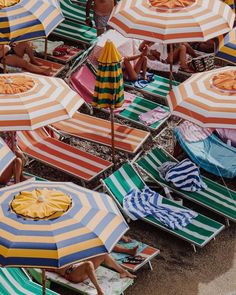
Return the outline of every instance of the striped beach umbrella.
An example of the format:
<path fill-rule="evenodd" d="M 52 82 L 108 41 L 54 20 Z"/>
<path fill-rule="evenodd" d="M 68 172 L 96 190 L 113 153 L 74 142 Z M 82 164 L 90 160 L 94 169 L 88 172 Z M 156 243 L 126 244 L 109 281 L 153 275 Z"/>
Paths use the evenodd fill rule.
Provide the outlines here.
<path fill-rule="evenodd" d="M 0 176 L 8 166 L 15 158 L 16 157 L 14 153 L 11 150 L 0 137 Z"/>
<path fill-rule="evenodd" d="M 223 0 L 223 2 L 224 2 L 230 6 L 232 10 L 233 9 L 235 13 L 235 0 Z"/>
<path fill-rule="evenodd" d="M 127 225 L 115 204 L 106 194 L 95 192 L 76 185 L 70 182 L 45 182 L 35 181 L 33 182 L 24 182 L 0 189 L 0 217 L 1 221 L 0 228 L 1 233 L 0 240 L 0 265 L 5 266 L 51 268 L 59 268 L 64 267 L 82 260 L 110 252 L 114 246 L 121 237 L 128 229 Z"/>
<path fill-rule="evenodd" d="M 114 44 L 109 39 L 102 50 L 101 54 L 98 59 L 98 68 L 96 76 L 96 80 L 92 104 L 99 108 L 110 108 L 111 116 L 111 137 L 112 153 L 113 163 L 114 161 L 114 118 L 113 109 L 121 107 L 124 102 L 124 92 L 123 75 L 121 67 L 121 56 Z"/>
<path fill-rule="evenodd" d="M 59 6 L 56 0 L 39 0 L 35 1 L 31 0 L 7 0 L 5 1 L 1 1 L 0 6 L 0 44 L 5 44 L 22 41 L 30 40 L 42 37 L 47 37 L 59 23 L 63 21 L 64 19 Z"/>
<path fill-rule="evenodd" d="M 229 34 L 219 36 L 218 39 L 219 44 L 218 45 L 218 49 L 215 56 L 220 59 L 232 64 L 236 65 L 236 28 L 235 28 L 228 33 Z"/>
<path fill-rule="evenodd" d="M 18 73 L 14 74 L 6 74 L 0 75 L 0 131 L 6 131 L 33 130 L 61 120 L 70 119 L 74 113 L 84 102 L 82 98 L 65 83 L 62 79 L 58 78 L 26 73 Z"/>
<path fill-rule="evenodd" d="M 216 69 L 206 72 L 194 74 L 184 82 L 174 88 L 167 97 L 170 108 L 173 114 L 195 123 L 202 127 L 223 128 L 227 128 L 236 129 L 236 67 L 225 67 L 220 69 Z"/>
<path fill-rule="evenodd" d="M 114 8 L 108 23 L 108 24 L 127 37 L 157 42 L 168 43 L 173 43 L 202 41 L 206 41 L 219 35 L 227 32 L 232 29 L 234 21 L 234 14 L 232 10 L 229 6 L 219 0 L 123 0 Z"/>

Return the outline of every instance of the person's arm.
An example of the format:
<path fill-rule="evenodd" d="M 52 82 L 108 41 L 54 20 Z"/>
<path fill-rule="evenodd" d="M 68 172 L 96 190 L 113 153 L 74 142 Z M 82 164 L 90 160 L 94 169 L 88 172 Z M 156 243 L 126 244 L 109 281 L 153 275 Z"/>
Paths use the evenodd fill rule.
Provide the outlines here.
<path fill-rule="evenodd" d="M 86 4 L 86 19 L 85 21 L 88 26 L 89 26 L 91 25 L 90 12 L 92 4 L 94 0 L 88 0 Z"/>

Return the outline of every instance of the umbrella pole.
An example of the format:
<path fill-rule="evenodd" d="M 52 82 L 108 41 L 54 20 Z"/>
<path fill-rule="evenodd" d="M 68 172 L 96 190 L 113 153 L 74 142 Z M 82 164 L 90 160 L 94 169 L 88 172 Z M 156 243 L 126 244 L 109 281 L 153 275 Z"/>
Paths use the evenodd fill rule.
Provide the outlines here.
<path fill-rule="evenodd" d="M 11 131 L 11 139 L 12 151 L 15 155 L 16 150 L 15 139 L 15 132 L 13 131 Z M 17 183 L 16 174 L 16 160 L 14 160 L 13 163 L 13 168 L 14 182 Z"/>
<path fill-rule="evenodd" d="M 5 54 L 5 45 L 3 45 L 2 48 L 2 54 L 3 68 L 3 73 L 5 74 L 6 73 L 6 69 Z"/>
<path fill-rule="evenodd" d="M 45 41 L 44 54 L 44 58 L 46 61 L 47 57 L 47 51 L 48 43 L 48 39 L 49 38 L 45 37 Z"/>
<path fill-rule="evenodd" d="M 171 55 L 170 62 L 170 75 L 169 77 L 170 83 L 169 87 L 171 92 L 173 85 L 173 44 L 170 44 L 170 57 Z"/>
<path fill-rule="evenodd" d="M 45 269 L 42 269 L 42 295 L 46 295 L 46 273 Z"/>
<path fill-rule="evenodd" d="M 115 163 L 115 150 L 114 135 L 114 115 L 113 108 L 110 108 L 111 125 L 111 139 L 112 155 L 112 161 L 114 165 Z"/>

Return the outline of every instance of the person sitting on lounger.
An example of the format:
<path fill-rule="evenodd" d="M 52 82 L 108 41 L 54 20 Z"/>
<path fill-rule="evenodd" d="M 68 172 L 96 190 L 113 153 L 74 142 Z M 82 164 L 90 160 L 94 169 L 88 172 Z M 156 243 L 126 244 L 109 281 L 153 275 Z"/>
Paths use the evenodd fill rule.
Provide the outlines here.
<path fill-rule="evenodd" d="M 12 43 L 11 46 L 5 45 L 0 45 L 0 60 L 1 64 L 4 61 L 6 65 L 23 69 L 23 70 L 38 74 L 47 75 L 51 75 L 53 70 L 49 67 L 42 67 L 42 65 L 36 61 L 33 51 L 32 43 L 28 41 L 24 41 L 26 42 Z M 28 61 L 23 58 L 25 53 L 29 56 L 29 61 Z M 2 46 L 4 46 L 5 57 L 4 55 L 3 57 L 3 50 Z"/>
<path fill-rule="evenodd" d="M 22 173 L 23 173 L 23 169 L 25 162 L 25 158 L 23 154 L 20 150 L 16 149 L 14 152 L 16 156 L 16 158 L 4 171 L 1 175 L 0 178 L 0 184 L 2 184 L 6 185 L 14 174 L 14 169 L 15 171 L 15 179 L 16 183 L 25 180 L 25 179 Z M 0 132 L 0 136 L 5 142 L 9 147 L 13 151 L 13 147 L 12 142 L 13 144 L 12 136 L 11 132 L 4 131 L 6 132 Z M 13 135 L 15 143 L 15 147 L 16 145 L 16 132 L 14 132 Z"/>
<path fill-rule="evenodd" d="M 75 283 L 79 283 L 89 278 L 94 285 L 97 291 L 97 295 L 103 295 L 104 293 L 101 288 L 98 282 L 96 277 L 95 270 L 102 264 L 117 271 L 120 275 L 121 279 L 127 277 L 132 279 L 136 277 L 137 276 L 133 275 L 123 268 L 108 254 L 104 254 L 96 257 L 91 258 L 76 265 L 73 265 L 58 269 L 54 270 L 55 269 L 49 269 L 47 270 L 55 272 L 62 276 L 69 281 Z"/>
<path fill-rule="evenodd" d="M 182 70 L 190 73 L 194 72 L 192 68 L 190 68 L 187 62 L 187 54 L 188 54 L 192 57 L 197 57 L 196 53 L 188 43 L 182 43 L 177 45 L 173 45 L 173 54 L 172 58 L 173 60 L 173 64 L 179 63 Z M 140 45 L 139 47 L 139 51 L 143 52 L 143 50 L 147 51 L 147 57 L 152 60 L 158 60 L 165 63 L 170 64 L 171 60 L 170 46 L 168 44 L 167 47 L 167 54 L 163 59 L 161 55 L 161 51 L 157 46 L 153 46 L 156 44 L 153 42 L 148 41 L 143 41 Z M 145 48 L 148 47 L 148 50 Z"/>
<path fill-rule="evenodd" d="M 132 56 L 127 57 L 123 57 L 122 61 L 122 65 L 123 75 L 125 80 L 134 81 L 136 81 L 141 73 L 142 80 L 147 80 L 146 74 L 147 70 L 147 51 L 148 47 L 146 46 L 147 47 L 144 46 L 142 51 L 140 54 Z M 133 66 L 131 62 L 135 62 Z"/>

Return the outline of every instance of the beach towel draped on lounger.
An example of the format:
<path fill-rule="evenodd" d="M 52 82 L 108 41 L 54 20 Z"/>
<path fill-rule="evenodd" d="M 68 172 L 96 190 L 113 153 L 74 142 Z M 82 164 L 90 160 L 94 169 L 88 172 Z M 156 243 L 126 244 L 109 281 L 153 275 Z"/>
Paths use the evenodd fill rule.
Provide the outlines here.
<path fill-rule="evenodd" d="M 208 186 L 203 182 L 201 178 L 199 169 L 192 161 L 187 158 L 182 161 L 178 163 L 174 162 L 166 162 L 161 165 L 158 170 L 159 170 L 160 174 L 166 181 L 170 182 L 176 187 L 186 191 L 199 191 L 204 189 Z"/>
<path fill-rule="evenodd" d="M 187 209 L 176 207 L 172 205 L 162 204 L 163 197 L 159 194 L 151 190 L 149 187 L 145 186 L 142 191 L 136 190 L 138 189 L 133 189 L 124 197 L 123 202 L 124 209 L 127 215 L 133 220 L 145 217 L 151 215 L 156 219 L 168 227 L 172 229 L 181 229 L 189 224 L 193 218 L 197 217 L 197 213 Z"/>

